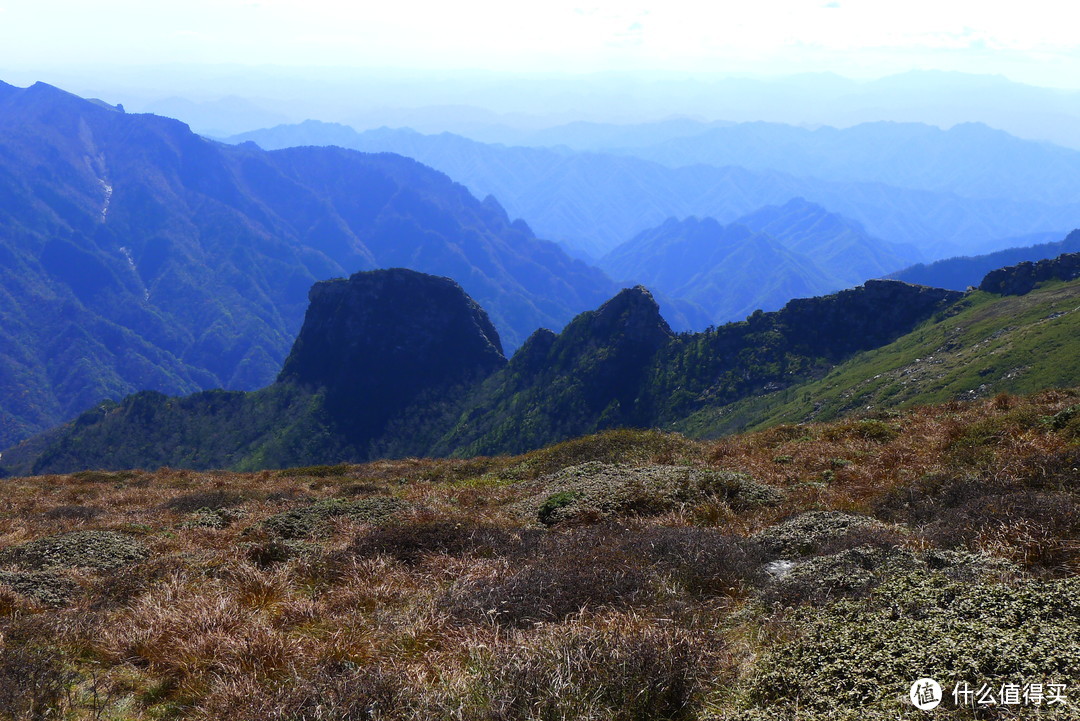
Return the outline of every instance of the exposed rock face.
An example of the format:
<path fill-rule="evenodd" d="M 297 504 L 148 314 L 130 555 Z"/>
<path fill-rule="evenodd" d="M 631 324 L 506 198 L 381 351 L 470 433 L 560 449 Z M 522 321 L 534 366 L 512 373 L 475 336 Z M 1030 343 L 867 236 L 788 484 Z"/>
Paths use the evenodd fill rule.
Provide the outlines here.
<path fill-rule="evenodd" d="M 815 355 L 838 358 L 853 352 L 879 346 L 891 341 L 946 305 L 964 297 L 962 292 L 913 285 L 894 280 L 868 280 L 861 287 L 822 297 L 791 300 L 777 315 L 777 319 L 788 328 L 792 342 L 816 347 Z"/>
<path fill-rule="evenodd" d="M 1037 284 L 1051 280 L 1069 281 L 1080 277 L 1080 253 L 1061 254 L 1058 258 L 1042 260 L 1037 262 L 1026 262 L 993 271 L 986 275 L 978 288 L 982 291 L 1005 295 L 1023 295 L 1034 289 Z M 1065 241 L 1073 239 L 1080 231 L 1074 231 Z"/>
<path fill-rule="evenodd" d="M 385 427 L 386 422 L 422 396 L 480 379 L 506 364 L 498 334 L 484 311 L 454 281 L 401 268 L 357 273 L 349 278 L 317 283 L 310 292 L 310 304 L 304 324 L 277 381 L 326 390 L 327 410 L 362 435 L 373 437 Z"/>
<path fill-rule="evenodd" d="M 591 330 L 599 337 L 620 337 L 621 343 L 644 347 L 650 355 L 669 340 L 673 334 L 666 321 L 661 317 L 659 307 L 650 292 L 643 286 L 639 285 L 621 291 L 591 315 Z"/>

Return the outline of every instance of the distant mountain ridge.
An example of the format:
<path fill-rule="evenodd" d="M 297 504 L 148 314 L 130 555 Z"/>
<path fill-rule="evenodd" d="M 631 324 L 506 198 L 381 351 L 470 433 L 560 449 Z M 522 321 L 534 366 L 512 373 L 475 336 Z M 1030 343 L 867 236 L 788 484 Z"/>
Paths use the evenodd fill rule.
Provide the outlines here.
<path fill-rule="evenodd" d="M 1052 202 L 1036 197 L 964 197 L 954 187 L 927 189 L 899 187 L 876 179 L 854 181 L 812 177 L 809 167 L 797 174 L 769 168 L 701 164 L 671 167 L 637 157 L 637 148 L 619 156 L 611 152 L 575 152 L 567 148 L 512 147 L 481 143 L 447 133 L 426 136 L 407 129 L 378 129 L 360 133 L 343 126 L 310 121 L 235 135 L 229 142 L 253 141 L 265 148 L 331 143 L 370 152 L 393 151 L 419 160 L 463 182 L 478 195 L 495 194 L 513 216 L 525 218 L 539 234 L 596 257 L 670 217 L 713 217 L 725 224 L 767 205 L 781 205 L 799 196 L 862 224 L 869 234 L 896 244 L 914 245 L 927 260 L 997 248 L 996 239 L 1075 227 L 1080 217 L 1080 200 L 1071 195 L 1071 161 L 1056 164 L 1064 194 Z M 905 138 L 886 134 L 882 140 L 862 145 L 904 160 Z M 993 144 L 971 155 L 982 163 L 993 163 Z M 1016 140 L 1020 149 L 1043 151 L 1044 145 Z M 1012 183 L 1007 167 L 994 176 Z M 976 167 L 965 176 L 973 183 L 980 175 Z M 1054 149 L 1045 152 L 1075 155 L 1077 151 Z M 1039 167 L 1036 161 L 1026 161 L 1028 169 Z M 1030 181 L 1037 186 L 1042 182 L 1036 175 Z"/>
<path fill-rule="evenodd" d="M 254 389 L 272 381 L 301 325 L 309 288 L 317 281 L 377 267 L 406 266 L 454 277 L 486 306 L 505 346 L 514 348 L 539 326 L 557 327 L 616 292 L 617 286 L 597 269 L 569 257 L 556 244 L 536 238 L 525 222 L 513 222 L 494 198 L 481 201 L 446 176 L 409 159 L 389 154 L 367 155 L 339 148 L 297 148 L 273 152 L 216 143 L 195 135 L 181 122 L 151 115 L 128 114 L 104 103 L 87 101 L 43 83 L 22 89 L 0 83 L 0 370 L 0 446 L 70 418 L 100 401 L 145 389 L 180 395 L 206 388 Z"/>
<path fill-rule="evenodd" d="M 1064 205 L 1080 202 L 1080 151 L 1037 141 L 1024 140 L 981 123 L 960 123 L 946 130 L 922 123 L 872 122 L 845 128 L 823 127 L 810 129 L 776 123 L 750 122 L 704 129 L 701 133 L 668 139 L 652 146 L 628 148 L 618 152 L 673 167 L 702 164 L 720 167 L 734 165 L 753 170 L 774 170 L 801 177 L 844 182 L 876 182 L 895 187 L 956 194 L 968 198 L 998 198 Z"/>
<path fill-rule="evenodd" d="M 1035 261 L 1054 258 L 1061 254 L 1080 252 L 1080 233 L 1074 231 L 1060 241 L 1039 243 L 1034 245 L 1009 248 L 985 255 L 944 259 L 928 264 L 918 264 L 890 274 L 886 277 L 908 282 L 960 290 L 979 284 L 986 274 L 993 270 L 1027 261 Z M 1061 237 L 1059 234 L 1041 234 L 1035 238 Z"/>
<path fill-rule="evenodd" d="M 797 196 L 781 206 L 766 206 L 733 221 L 755 231 L 767 234 L 777 239 L 789 249 L 808 258 L 841 283 L 840 287 L 855 286 L 867 279 L 880 277 L 918 256 L 920 252 L 911 246 L 895 244 L 872 236 L 861 223 Z"/>
<path fill-rule="evenodd" d="M 612 277 L 639 282 L 674 297 L 691 301 L 709 310 L 714 324 L 743 319 L 755 310 L 777 311 L 791 299 L 811 297 L 862 284 L 865 279 L 880 277 L 903 264 L 915 250 L 900 248 L 870 236 L 858 223 L 829 212 L 798 197 L 781 206 L 766 206 L 725 226 L 711 218 L 670 219 L 618 246 L 597 262 Z"/>
<path fill-rule="evenodd" d="M 722 226 L 715 219 L 690 217 L 681 221 L 670 219 L 656 228 L 644 232 L 605 255 L 599 263 L 610 275 L 656 288 L 673 296 L 689 300 L 711 311 L 714 324 L 744 318 L 757 309 L 776 310 L 792 298 L 809 297 L 837 289 L 839 284 L 808 259 L 790 251 L 775 239 L 763 233 L 757 233 L 738 223 Z"/>

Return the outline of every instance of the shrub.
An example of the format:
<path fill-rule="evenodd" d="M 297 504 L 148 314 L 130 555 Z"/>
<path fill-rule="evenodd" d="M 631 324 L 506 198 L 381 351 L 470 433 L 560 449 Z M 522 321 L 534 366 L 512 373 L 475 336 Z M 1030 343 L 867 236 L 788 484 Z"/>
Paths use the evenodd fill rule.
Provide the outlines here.
<path fill-rule="evenodd" d="M 806 426 L 785 424 L 780 424 L 764 430 L 754 435 L 754 439 L 765 447 L 773 448 L 788 442 L 807 440 L 810 436 L 812 429 Z"/>
<path fill-rule="evenodd" d="M 635 556 L 643 558 L 669 574 L 692 596 L 735 595 L 740 593 L 745 585 L 760 580 L 762 575 L 760 546 L 741 538 L 726 535 L 714 529 L 690 527 L 668 528 L 651 526 L 631 531 L 623 544 L 624 549 Z"/>
<path fill-rule="evenodd" d="M 520 463 L 505 470 L 506 476 L 517 479 L 533 479 L 575 465 L 591 462 L 610 464 L 631 462 L 648 463 L 671 463 L 694 456 L 699 451 L 696 443 L 677 433 L 667 433 L 651 430 L 617 429 L 566 441 L 526 454 Z"/>
<path fill-rule="evenodd" d="M 270 533 L 285 539 L 294 539 L 307 538 L 326 531 L 329 520 L 338 517 L 346 517 L 358 522 L 371 523 L 382 523 L 405 508 L 405 503 L 389 496 L 376 496 L 352 500 L 330 499 L 320 501 L 271 516 L 263 521 L 261 526 Z"/>
<path fill-rule="evenodd" d="M 278 470 L 277 475 L 281 477 L 307 477 L 322 478 L 343 476 L 347 474 L 350 468 L 349 464 L 339 464 L 335 465 L 319 465 Z"/>
<path fill-rule="evenodd" d="M 866 440 L 881 443 L 889 443 L 900 435 L 901 430 L 899 426 L 877 419 L 863 419 L 842 422 L 826 427 L 822 432 L 822 438 L 831 441 L 840 441 L 848 438 Z"/>
<path fill-rule="evenodd" d="M 120 606 L 133 601 L 149 591 L 153 586 L 164 581 L 172 575 L 187 567 L 182 558 L 168 556 L 159 558 L 152 558 L 125 568 L 123 573 L 102 575 L 95 585 L 93 605 L 93 609 L 105 609 Z"/>
<path fill-rule="evenodd" d="M 815 557 L 796 564 L 792 569 L 766 588 L 762 598 L 769 604 L 778 603 L 791 606 L 807 602 L 819 604 L 841 597 L 861 595 L 881 580 L 880 575 L 887 563 L 910 559 L 906 555 L 892 554 L 882 549 L 869 547 L 861 547 L 834 554 Z"/>
<path fill-rule="evenodd" d="M 929 539 L 939 545 L 949 548 L 991 545 L 999 552 L 1006 553 L 1030 570 L 1060 575 L 1074 574 L 1080 567 L 1080 500 L 1074 494 L 1024 490 L 1010 493 L 980 495 L 954 507 L 940 510 L 922 530 Z"/>
<path fill-rule="evenodd" d="M 616 532 L 606 528 L 581 528 L 565 533 L 553 533 L 524 537 L 514 571 L 497 579 L 470 580 L 451 588 L 440 603 L 457 619 L 473 622 L 488 622 L 522 628 L 538 622 L 560 622 L 584 609 L 630 607 L 648 602 L 651 596 L 650 578 L 643 559 L 622 546 Z"/>
<path fill-rule="evenodd" d="M 557 522 L 556 512 L 575 503 L 579 498 L 581 494 L 574 491 L 561 491 L 552 494 L 545 499 L 538 509 L 537 515 L 540 522 L 546 525 L 551 525 Z"/>
<path fill-rule="evenodd" d="M 102 509 L 90 506 L 74 505 L 59 505 L 45 511 L 41 514 L 43 518 L 54 520 L 91 520 L 102 514 Z"/>
<path fill-rule="evenodd" d="M 147 558 L 148 553 L 141 543 L 127 535 L 110 531 L 80 531 L 41 539 L 0 551 L 0 564 L 10 564 L 30 569 L 67 568 L 88 568 L 100 571 L 109 570 Z"/>
<path fill-rule="evenodd" d="M 307 551 L 312 550 L 313 544 L 304 541 L 284 538 L 277 536 L 270 536 L 246 545 L 244 554 L 246 558 L 257 566 L 264 569 L 281 562 L 304 555 Z"/>
<path fill-rule="evenodd" d="M 70 478 L 77 483 L 116 483 L 140 477 L 144 473 L 141 471 L 129 470 L 112 472 L 93 470 L 85 470 L 71 474 Z"/>
<path fill-rule="evenodd" d="M 754 537 L 768 555 L 776 557 L 805 556 L 820 552 L 830 544 L 835 548 L 838 543 L 846 545 L 862 545 L 858 541 L 858 535 L 869 531 L 885 529 L 885 525 L 873 518 L 835 511 L 809 511 L 758 532 Z"/>
<path fill-rule="evenodd" d="M 400 673 L 380 665 L 360 665 L 346 661 L 337 661 L 279 680 L 260 685 L 249 683 L 229 687 L 213 695 L 200 709 L 204 717 L 275 721 L 388 721 L 417 718 L 410 711 L 414 696 Z"/>
<path fill-rule="evenodd" d="M 669 465 L 634 466 L 589 462 L 566 468 L 539 481 L 543 493 L 524 503 L 528 513 L 546 525 L 553 525 L 568 521 L 595 520 L 619 516 L 638 515 L 653 515 L 687 505 L 716 499 L 737 508 L 776 504 L 782 496 L 779 491 L 738 472 Z"/>
<path fill-rule="evenodd" d="M 1080 475 L 1080 447 L 1071 446 L 1063 450 L 1051 453 L 1037 454 L 1027 458 L 1026 476 L 1023 483 L 1027 486 L 1048 489 L 1071 491 L 1075 491 L 1077 487 L 1077 480 Z"/>
<path fill-rule="evenodd" d="M 508 547 L 513 572 L 499 578 L 467 581 L 451 588 L 441 602 L 457 619 L 473 622 L 490 621 L 500 625 L 522 627 L 538 622 L 560 622 L 584 609 L 637 607 L 654 602 L 663 576 L 692 597 L 725 596 L 737 595 L 761 577 L 761 557 L 758 545 L 711 529 L 690 527 L 668 528 L 645 526 L 630 529 L 602 526 L 580 527 L 561 533 L 522 532 L 519 542 Z"/>
<path fill-rule="evenodd" d="M 773 580 L 763 589 L 762 598 L 768 604 L 779 603 L 786 606 L 797 606 L 804 603 L 820 605 L 842 598 L 864 597 L 885 580 L 902 574 L 939 572 L 950 579 L 971 583 L 1017 577 L 1018 567 L 1008 562 L 980 554 L 946 551 L 936 549 L 917 553 L 891 545 L 865 545 L 817 556 L 796 562 L 785 572 L 775 574 Z"/>
<path fill-rule="evenodd" d="M 205 492 L 194 492 L 181 495 L 162 504 L 162 508 L 182 513 L 191 513 L 206 509 L 213 511 L 234 507 L 240 504 L 245 500 L 242 494 L 230 491 L 209 491 Z"/>
<path fill-rule="evenodd" d="M 1080 579 L 1012 584 L 955 582 L 939 573 L 917 570 L 888 579 L 863 600 L 842 600 L 825 607 L 800 610 L 793 619 L 795 633 L 761 657 L 749 681 L 747 699 L 754 707 L 767 708 L 792 718 L 797 711 L 812 718 L 842 717 L 855 711 L 877 718 L 902 716 L 911 708 L 902 704 L 911 681 L 930 674 L 945 687 L 960 681 L 997 687 L 1004 682 L 1075 680 L 1080 672 L 1080 647 L 1074 642 L 1080 632 Z"/>
<path fill-rule="evenodd" d="M 32 721 L 61 717 L 65 708 L 68 688 L 75 681 L 74 674 L 65 670 L 59 654 L 53 649 L 45 649 L 34 646 L 0 646 L 0 718 L 7 718 Z"/>
<path fill-rule="evenodd" d="M 1080 437 L 1080 404 L 1070 407 L 1043 419 L 1044 423 L 1053 431 L 1063 432 L 1066 437 L 1071 438 L 1076 438 Z"/>
<path fill-rule="evenodd" d="M 1053 575 L 1068 575 L 1080 567 L 1080 496 L 1067 490 L 1076 459 L 1071 452 L 1040 456 L 1035 459 L 1031 477 L 1023 479 L 987 479 L 977 476 L 959 477 L 931 476 L 887 494 L 878 502 L 875 512 L 881 517 L 914 525 L 933 543 L 948 548 L 992 547 L 995 553 L 1007 555 L 1030 570 Z"/>
<path fill-rule="evenodd" d="M 226 508 L 215 509 L 203 507 L 192 513 L 192 517 L 182 525 L 191 528 L 205 528 L 220 529 L 228 527 L 234 522 L 245 515 L 243 511 Z"/>
<path fill-rule="evenodd" d="M 407 564 L 414 565 L 426 554 L 443 554 L 456 556 L 471 554 L 486 556 L 507 554 L 515 542 L 513 534 L 496 526 L 482 524 L 467 520 L 455 520 L 426 519 L 373 528 L 360 535 L 349 548 L 350 552 L 362 557 L 385 554 Z"/>
<path fill-rule="evenodd" d="M 63 574 L 53 571 L 10 572 L 0 571 L 0 585 L 7 586 L 16 592 L 45 606 L 57 607 L 66 605 L 72 601 L 79 589 L 79 585 Z"/>

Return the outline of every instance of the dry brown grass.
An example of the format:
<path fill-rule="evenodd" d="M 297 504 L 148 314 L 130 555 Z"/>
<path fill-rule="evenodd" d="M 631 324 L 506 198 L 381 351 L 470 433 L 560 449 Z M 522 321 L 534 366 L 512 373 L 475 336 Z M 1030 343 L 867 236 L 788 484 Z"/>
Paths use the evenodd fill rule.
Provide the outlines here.
<path fill-rule="evenodd" d="M 0 678 L 18 663 L 43 677 L 34 690 L 0 696 L 0 718 L 39 718 L 48 707 L 74 718 L 395 719 L 696 718 L 752 669 L 759 651 L 789 634 L 780 616 L 765 624 L 746 620 L 764 581 L 761 551 L 747 538 L 793 514 L 822 509 L 868 514 L 906 527 L 909 535 L 879 539 L 870 545 L 941 546 L 980 551 L 1015 561 L 1032 573 L 1060 577 L 1080 571 L 1080 498 L 1076 439 L 1042 421 L 1077 403 L 1076 393 L 1050 390 L 1028 398 L 1003 396 L 977 403 L 954 403 L 824 425 L 788 426 L 712 442 L 694 442 L 663 434 L 618 431 L 521 456 L 458 461 L 413 459 L 248 474 L 170 470 L 7 479 L 0 488 L 0 551 L 40 538 L 88 530 L 109 530 L 133 536 L 149 551 L 149 559 L 111 571 L 56 569 L 79 589 L 71 605 L 52 609 L 0 584 Z M 553 529 L 525 524 L 515 508 L 530 480 L 585 460 L 637 464 L 687 464 L 741 472 L 785 492 L 780 504 L 736 510 L 718 498 L 652 515 Z M 276 514 L 335 498 L 351 500 L 379 496 L 399 498 L 408 510 L 386 523 L 341 516 L 330 518 L 321 536 L 276 539 L 261 522 Z"/>

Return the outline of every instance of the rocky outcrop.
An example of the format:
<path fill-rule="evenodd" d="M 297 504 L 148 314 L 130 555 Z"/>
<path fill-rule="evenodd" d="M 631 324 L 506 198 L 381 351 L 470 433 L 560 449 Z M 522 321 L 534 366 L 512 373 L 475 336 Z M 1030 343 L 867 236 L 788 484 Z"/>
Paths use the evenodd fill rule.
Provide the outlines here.
<path fill-rule="evenodd" d="M 390 420 L 421 397 L 479 380 L 506 364 L 499 337 L 485 311 L 452 280 L 400 268 L 357 273 L 348 278 L 314 284 L 304 324 L 277 381 L 325 390 L 327 408 L 335 419 L 345 424 L 362 437 L 376 437 Z"/>
<path fill-rule="evenodd" d="M 659 308 L 651 293 L 643 286 L 640 285 L 623 290 L 593 313 L 582 314 L 575 322 L 580 322 L 580 318 L 589 318 L 592 331 L 602 337 L 616 335 L 626 342 L 651 347 L 653 351 L 672 337 L 672 332 L 666 321 L 661 317 Z"/>
<path fill-rule="evenodd" d="M 939 310 L 963 297 L 962 292 L 913 285 L 894 280 L 868 280 L 860 287 L 821 297 L 791 300 L 776 316 L 776 321 L 786 329 L 792 343 L 813 349 L 812 354 L 835 359 L 890 342 Z"/>
<path fill-rule="evenodd" d="M 1068 281 L 1080 278 L 1080 253 L 1066 253 L 1055 258 L 1032 262 L 1026 262 L 993 271 L 987 274 L 979 286 L 979 290 L 1002 295 L 1024 295 L 1034 289 L 1037 284 L 1052 280 Z M 1066 241 L 1070 239 L 1080 231 L 1074 231 Z"/>

